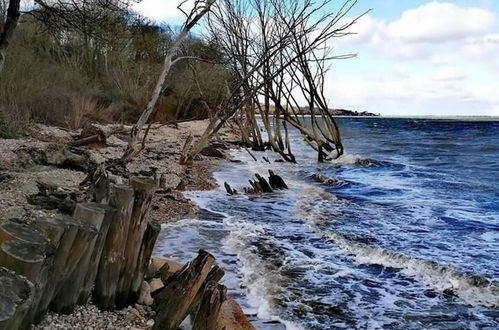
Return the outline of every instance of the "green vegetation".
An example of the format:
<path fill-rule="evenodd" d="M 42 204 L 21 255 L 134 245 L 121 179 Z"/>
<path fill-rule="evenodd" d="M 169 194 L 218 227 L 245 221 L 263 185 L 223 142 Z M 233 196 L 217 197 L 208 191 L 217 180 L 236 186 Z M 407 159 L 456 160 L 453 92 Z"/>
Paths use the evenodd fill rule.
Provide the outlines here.
<path fill-rule="evenodd" d="M 175 29 L 168 26 L 158 26 L 130 11 L 127 3 L 119 1 L 110 2 L 84 1 L 73 3 L 56 2 L 48 9 L 39 8 L 28 14 L 22 15 L 8 48 L 5 65 L 0 77 L 0 137 L 14 138 L 23 133 L 32 121 L 72 128 L 79 128 L 88 120 L 132 123 L 136 121 L 147 102 L 160 70 L 166 51 L 176 33 Z M 201 103 L 201 99 L 210 104 L 219 104 L 229 75 L 227 70 L 220 66 L 198 61 L 183 61 L 172 68 L 168 81 L 161 95 L 154 120 L 165 121 L 206 118 L 206 109 Z M 208 40 L 190 34 L 183 45 L 182 55 L 194 56 L 215 61 L 222 57 L 216 46 Z"/>

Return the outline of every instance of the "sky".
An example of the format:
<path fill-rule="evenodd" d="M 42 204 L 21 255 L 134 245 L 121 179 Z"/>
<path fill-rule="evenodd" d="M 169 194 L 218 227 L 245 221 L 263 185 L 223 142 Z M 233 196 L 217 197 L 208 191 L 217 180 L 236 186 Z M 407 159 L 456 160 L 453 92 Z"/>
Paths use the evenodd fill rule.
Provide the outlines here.
<path fill-rule="evenodd" d="M 359 0 L 354 10 L 349 14 L 352 18 L 365 11 L 371 10 L 349 30 L 355 34 L 335 40 L 335 54 L 357 53 L 355 58 L 333 62 L 326 78 L 326 94 L 331 108 L 343 108 L 397 116 L 454 116 L 458 115 L 475 116 L 499 116 L 499 0 L 487 0 L 425 1 L 421 0 Z M 179 25 L 182 21 L 181 13 L 176 9 L 177 0 L 144 0 L 135 7 L 140 12 L 154 20 Z M 342 1 L 337 0 L 325 10 L 336 11 L 335 4 Z"/>

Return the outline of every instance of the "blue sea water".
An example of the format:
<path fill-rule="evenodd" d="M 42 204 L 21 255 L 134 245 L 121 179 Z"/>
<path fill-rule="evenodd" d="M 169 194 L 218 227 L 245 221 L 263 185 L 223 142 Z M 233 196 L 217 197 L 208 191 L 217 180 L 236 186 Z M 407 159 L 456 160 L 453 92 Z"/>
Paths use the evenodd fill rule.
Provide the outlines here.
<path fill-rule="evenodd" d="M 292 133 L 297 164 L 263 162 L 262 155 L 274 160 L 279 156 L 268 152 L 257 154 L 257 163 L 243 150 L 233 150 L 233 157 L 242 163 L 223 162 L 214 174 L 221 185 L 226 181 L 240 191 L 254 173 L 266 174 L 270 168 L 283 177 L 290 186 L 289 190 L 264 196 L 227 196 L 222 188 L 213 191 L 189 193 L 203 210 L 198 216 L 164 226 L 154 253 L 189 261 L 200 247 L 212 252 L 226 272 L 225 281 L 230 294 L 240 301 L 259 329 L 464 329 L 499 329 L 499 121 L 478 119 L 338 118 L 346 154 L 333 162 L 318 164 L 315 153 L 307 147 L 298 133 Z M 318 173 L 337 180 L 333 184 L 315 182 L 313 175 Z"/>

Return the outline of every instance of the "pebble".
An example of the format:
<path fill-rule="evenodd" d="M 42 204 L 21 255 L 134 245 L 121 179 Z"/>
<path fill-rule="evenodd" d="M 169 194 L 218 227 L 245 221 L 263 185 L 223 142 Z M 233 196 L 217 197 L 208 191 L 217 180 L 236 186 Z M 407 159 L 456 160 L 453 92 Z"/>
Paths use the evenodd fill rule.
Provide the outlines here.
<path fill-rule="evenodd" d="M 73 313 L 68 315 L 49 313 L 45 316 L 41 323 L 31 328 L 34 330 L 64 330 L 68 329 L 81 330 L 122 330 L 126 329 L 145 330 L 151 329 L 154 324 L 154 320 L 150 319 L 153 317 L 145 308 L 140 305 L 136 305 L 134 309 L 131 305 L 123 310 L 113 311 L 101 311 L 94 305 L 88 305 L 86 306 L 78 306 Z"/>

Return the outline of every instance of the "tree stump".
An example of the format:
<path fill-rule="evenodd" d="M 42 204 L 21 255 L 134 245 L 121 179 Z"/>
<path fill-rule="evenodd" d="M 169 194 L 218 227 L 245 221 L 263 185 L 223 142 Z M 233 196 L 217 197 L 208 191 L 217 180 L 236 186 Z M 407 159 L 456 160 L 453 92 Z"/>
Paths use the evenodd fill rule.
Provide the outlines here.
<path fill-rule="evenodd" d="M 76 261 L 71 262 L 71 269 L 68 278 L 62 285 L 51 305 L 54 311 L 60 313 L 70 313 L 76 305 L 81 291 L 84 285 L 85 280 L 89 267 L 91 257 L 97 240 L 98 234 L 104 220 L 105 212 L 93 203 L 84 203 L 76 205 L 73 218 L 81 224 L 80 226 L 69 256 L 69 261 L 75 257 Z"/>
<path fill-rule="evenodd" d="M 169 279 L 165 286 L 156 297 L 154 304 L 156 312 L 155 324 L 153 330 L 165 329 L 168 330 L 176 330 L 188 314 L 190 308 L 199 290 L 203 284 L 215 260 L 213 256 L 204 250 L 200 250 L 198 256 L 192 261 L 187 264 L 177 273 Z"/>
<path fill-rule="evenodd" d="M 140 250 L 149 219 L 149 212 L 153 196 L 157 185 L 153 179 L 145 177 L 130 177 L 130 184 L 134 190 L 134 200 L 131 218 L 127 236 L 124 254 L 125 258 L 121 271 L 116 296 L 116 305 L 121 308 L 126 306 L 130 301 L 130 295 L 134 281 L 135 272 L 139 261 L 139 256 Z"/>
<path fill-rule="evenodd" d="M 28 316 L 34 297 L 34 287 L 32 283 L 24 277 L 19 275 L 12 271 L 0 266 L 0 329 L 4 330 L 17 329 L 27 329 L 31 321 Z"/>
<path fill-rule="evenodd" d="M 220 267 L 218 265 L 214 265 L 211 269 L 206 278 L 204 282 L 193 301 L 193 302 L 190 308 L 189 313 L 192 319 L 194 319 L 199 309 L 203 298 L 204 292 L 206 288 L 209 283 L 218 283 L 222 279 L 225 274 L 224 270 Z"/>
<path fill-rule="evenodd" d="M 84 282 L 82 290 L 78 299 L 78 304 L 84 305 L 88 302 L 91 293 L 95 282 L 102 253 L 105 243 L 108 231 L 111 223 L 115 217 L 117 213 L 116 209 L 115 209 L 110 206 L 102 204 L 92 203 L 92 207 L 102 210 L 105 214 L 99 231 L 97 237 L 94 248 L 91 255 L 87 273 L 84 279 Z"/>
<path fill-rule="evenodd" d="M 104 248 L 101 255 L 98 271 L 93 292 L 93 299 L 95 304 L 102 310 L 112 310 L 115 306 L 115 297 L 118 283 L 124 259 L 124 254 L 129 225 L 133 207 L 134 195 L 133 189 L 127 185 L 111 185 L 109 195 L 109 205 L 116 209 L 116 214 L 110 224 L 105 242 Z"/>
<path fill-rule="evenodd" d="M 130 299 L 133 301 L 137 300 L 140 290 L 143 281 L 146 274 L 149 263 L 154 247 L 156 241 L 161 229 L 160 225 L 156 223 L 148 223 L 143 239 L 140 249 L 138 261 L 134 275 L 130 293 Z"/>
<path fill-rule="evenodd" d="M 44 314 L 47 310 L 57 294 L 67 282 L 69 277 L 76 267 L 78 262 L 87 246 L 87 242 L 95 235 L 95 231 L 91 226 L 85 225 L 67 216 L 61 216 L 57 217 L 41 217 L 36 219 L 34 223 L 46 236 L 55 250 L 52 262 L 49 269 L 51 280 L 46 283 L 37 308 L 39 315 Z"/>
<path fill-rule="evenodd" d="M 265 193 L 269 193 L 273 192 L 272 188 L 271 187 L 265 178 L 264 178 L 257 173 L 255 173 L 255 177 L 256 177 L 260 186 L 262 192 Z"/>
<path fill-rule="evenodd" d="M 273 190 L 274 189 L 282 190 L 284 189 L 288 189 L 288 187 L 284 180 L 283 181 L 282 177 L 276 174 L 271 170 L 270 169 L 268 170 L 269 174 L 269 183 Z"/>
<path fill-rule="evenodd" d="M 215 329 L 221 308 L 221 307 L 227 296 L 226 295 L 227 291 L 226 287 L 222 285 L 215 282 L 209 282 L 204 289 L 202 297 L 199 308 L 194 318 L 192 329 L 193 330 Z"/>
<path fill-rule="evenodd" d="M 0 224 L 0 265 L 12 270 L 18 274 L 26 277 L 32 282 L 36 284 L 42 280 L 43 270 L 45 263 L 46 254 L 49 250 L 49 246 L 48 241 L 40 231 L 36 228 L 19 219 L 14 218 Z"/>

